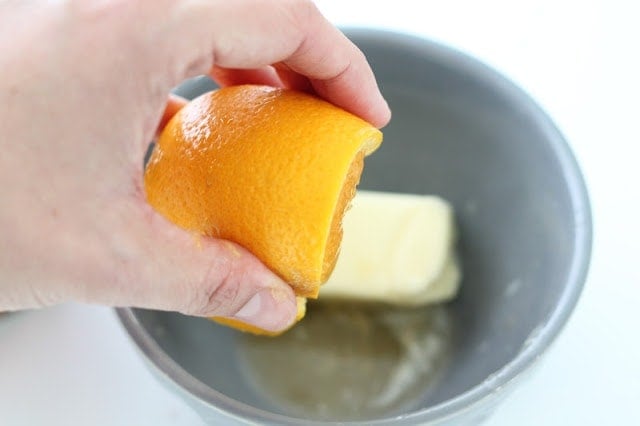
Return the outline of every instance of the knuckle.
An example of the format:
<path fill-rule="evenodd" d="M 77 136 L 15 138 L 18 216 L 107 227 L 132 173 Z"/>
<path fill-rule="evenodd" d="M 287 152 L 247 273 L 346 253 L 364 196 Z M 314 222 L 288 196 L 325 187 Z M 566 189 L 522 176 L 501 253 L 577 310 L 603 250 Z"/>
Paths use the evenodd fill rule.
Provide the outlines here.
<path fill-rule="evenodd" d="M 189 309 L 190 313 L 199 316 L 226 315 L 232 312 L 233 307 L 236 303 L 239 293 L 239 281 L 236 273 L 228 262 L 213 262 L 200 280 L 196 281 L 196 291 L 194 291 L 194 296 L 189 305 Z"/>
<path fill-rule="evenodd" d="M 320 13 L 313 1 L 309 0 L 288 0 L 285 4 L 285 8 L 289 15 L 293 25 L 302 31 L 307 30 L 309 25 L 319 17 Z"/>

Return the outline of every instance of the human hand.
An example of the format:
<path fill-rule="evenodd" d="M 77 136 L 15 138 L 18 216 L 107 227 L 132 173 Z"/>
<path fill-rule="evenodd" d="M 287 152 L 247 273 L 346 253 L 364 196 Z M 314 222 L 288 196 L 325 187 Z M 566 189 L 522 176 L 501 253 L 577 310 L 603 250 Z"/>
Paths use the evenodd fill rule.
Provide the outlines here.
<path fill-rule="evenodd" d="M 167 120 L 181 102 L 167 99 L 170 89 L 188 77 L 208 73 L 221 84 L 263 83 L 309 90 L 381 127 L 391 116 L 363 54 L 321 16 L 311 1 L 216 0 L 144 1 L 58 1 L 0 2 L 0 187 L 0 311 L 44 306 L 72 300 L 99 304 L 173 310 L 193 315 L 234 317 L 267 330 L 278 331 L 293 323 L 296 310 L 293 290 L 247 251 L 230 242 L 207 238 L 196 241 L 192 235 L 167 222 L 146 203 L 143 186 L 143 156 L 161 120 Z"/>

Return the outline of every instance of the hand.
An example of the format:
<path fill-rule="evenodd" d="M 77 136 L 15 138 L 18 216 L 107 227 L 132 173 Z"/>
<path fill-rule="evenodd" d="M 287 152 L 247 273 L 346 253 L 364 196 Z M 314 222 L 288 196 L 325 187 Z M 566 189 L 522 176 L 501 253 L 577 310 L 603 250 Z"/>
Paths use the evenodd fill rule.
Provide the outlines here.
<path fill-rule="evenodd" d="M 175 311 L 202 316 L 231 316 L 269 330 L 278 331 L 292 323 L 296 309 L 293 291 L 249 252 L 230 242 L 208 238 L 199 240 L 164 220 L 146 204 L 143 186 L 143 156 L 160 122 L 175 112 L 176 100 L 166 103 L 170 89 L 188 77 L 208 73 L 222 85 L 252 82 L 307 89 L 381 127 L 391 116 L 362 53 L 322 17 L 310 1 L 223 0 L 129 1 L 56 1 L 0 2 L 0 270 L 0 311 L 46 306 L 71 300 L 117 306 L 133 306 Z"/>

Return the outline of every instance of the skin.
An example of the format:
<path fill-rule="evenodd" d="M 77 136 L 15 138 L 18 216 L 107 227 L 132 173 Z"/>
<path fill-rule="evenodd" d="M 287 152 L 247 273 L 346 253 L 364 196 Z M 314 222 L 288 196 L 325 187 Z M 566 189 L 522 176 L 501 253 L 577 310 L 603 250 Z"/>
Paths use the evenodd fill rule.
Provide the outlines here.
<path fill-rule="evenodd" d="M 191 315 L 233 317 L 274 332 L 292 324 L 295 313 L 295 297 L 288 286 L 245 249 L 228 241 L 195 237 L 170 224 L 147 205 L 142 182 L 144 153 L 157 130 L 184 102 L 169 96 L 169 90 L 186 78 L 208 73 L 221 84 L 262 83 L 311 91 L 381 127 L 387 123 L 391 115 L 363 54 L 323 17 L 310 1 L 222 0 L 93 0 L 61 1 L 11 0 L 0 2 L 0 248 L 0 310 L 16 310 L 76 301 L 114 306 L 132 306 L 176 311 Z"/>

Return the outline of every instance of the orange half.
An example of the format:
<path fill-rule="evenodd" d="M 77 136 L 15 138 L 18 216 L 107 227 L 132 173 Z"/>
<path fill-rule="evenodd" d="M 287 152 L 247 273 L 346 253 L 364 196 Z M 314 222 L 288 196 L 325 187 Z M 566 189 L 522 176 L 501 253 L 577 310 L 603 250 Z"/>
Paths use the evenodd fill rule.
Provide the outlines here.
<path fill-rule="evenodd" d="M 183 107 L 168 123 L 162 132 L 145 172 L 145 187 L 148 201 L 157 211 L 182 228 L 208 236 L 230 240 L 244 246 L 287 282 L 298 296 L 316 298 L 321 284 L 328 279 L 335 265 L 342 236 L 342 219 L 353 197 L 363 169 L 364 157 L 377 149 L 382 140 L 382 133 L 365 121 L 329 103 L 308 94 L 265 86 L 244 85 L 225 88 L 202 95 Z"/>

